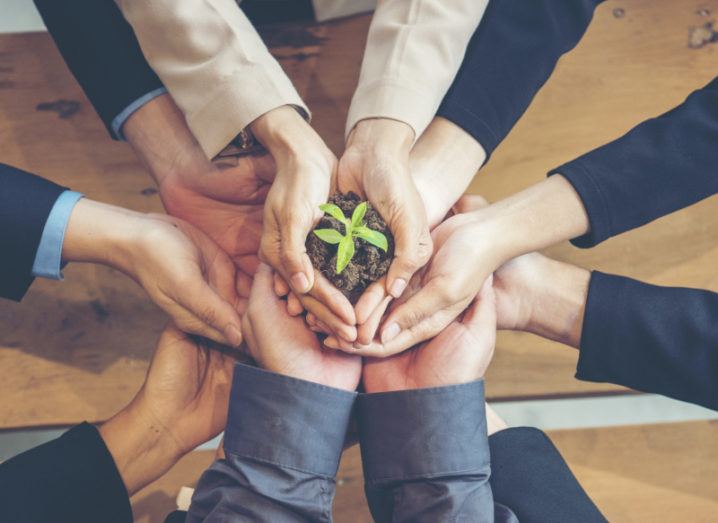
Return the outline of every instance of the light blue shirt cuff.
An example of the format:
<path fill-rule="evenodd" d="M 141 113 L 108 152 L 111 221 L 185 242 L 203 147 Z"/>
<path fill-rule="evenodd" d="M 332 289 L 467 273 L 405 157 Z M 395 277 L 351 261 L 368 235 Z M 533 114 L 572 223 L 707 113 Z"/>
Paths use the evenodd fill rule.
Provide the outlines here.
<path fill-rule="evenodd" d="M 71 213 L 79 199 L 84 196 L 80 193 L 67 190 L 58 197 L 49 214 L 42 234 L 32 269 L 33 277 L 43 277 L 58 280 L 62 279 L 61 266 L 61 260 L 64 237 Z"/>
<path fill-rule="evenodd" d="M 124 141 L 125 138 L 122 132 L 122 128 L 129 117 L 136 111 L 155 98 L 168 92 L 165 87 L 161 87 L 147 93 L 136 100 L 129 105 L 112 120 L 111 127 L 113 134 L 116 139 Z"/>

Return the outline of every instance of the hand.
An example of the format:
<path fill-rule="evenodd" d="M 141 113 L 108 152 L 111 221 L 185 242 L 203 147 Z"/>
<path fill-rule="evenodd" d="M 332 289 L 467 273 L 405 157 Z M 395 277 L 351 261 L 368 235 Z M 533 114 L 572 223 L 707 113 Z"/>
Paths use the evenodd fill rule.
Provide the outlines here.
<path fill-rule="evenodd" d="M 313 268 L 306 251 L 305 241 L 313 226 L 323 214 L 319 206 L 326 202 L 333 187 L 336 168 L 336 159 L 317 134 L 297 113 L 293 108 L 284 106 L 269 112 L 257 119 L 252 125 L 253 132 L 271 153 L 278 166 L 277 174 L 264 206 L 264 231 L 262 235 L 260 252 L 262 260 L 274 268 L 289 286 L 303 307 L 320 317 L 328 324 L 351 340 L 356 336 L 354 309 L 346 298 Z"/>
<path fill-rule="evenodd" d="M 355 390 L 360 380 L 362 364 L 360 357 L 323 348 L 315 335 L 307 326 L 302 318 L 290 316 L 286 310 L 285 303 L 277 297 L 272 288 L 273 281 L 271 269 L 263 264 L 257 271 L 251 292 L 247 312 L 243 319 L 243 329 L 250 354 L 261 367 L 273 372 L 346 390 Z"/>
<path fill-rule="evenodd" d="M 414 138 L 412 129 L 404 123 L 387 119 L 367 119 L 359 122 L 352 131 L 347 142 L 347 147 L 338 165 L 338 187 L 341 192 L 355 192 L 370 202 L 387 223 L 394 237 L 394 258 L 387 274 L 385 286 L 387 292 L 395 298 L 400 297 L 414 273 L 427 263 L 432 251 L 432 244 L 424 205 L 412 179 L 409 169 L 409 152 Z"/>
<path fill-rule="evenodd" d="M 486 158 L 486 154 L 482 146 L 466 131 L 452 122 L 441 117 L 435 117 L 411 150 L 410 159 L 410 171 L 425 208 L 429 226 L 432 230 L 444 220 L 454 205 L 464 193 Z M 370 286 L 355 306 L 357 321 L 357 341 L 354 345 L 359 348 L 368 344 L 373 340 L 380 321 L 389 303 L 383 282 L 379 282 Z"/>
<path fill-rule="evenodd" d="M 180 220 L 163 215 L 146 215 L 82 198 L 74 208 L 70 218 L 63 246 L 63 260 L 102 263 L 122 271 L 141 285 L 155 303 L 173 318 L 177 325 L 184 331 L 202 335 L 220 343 L 238 346 L 242 340 L 239 312 L 241 302 L 237 292 L 235 267 L 224 252 L 199 230 Z"/>
<path fill-rule="evenodd" d="M 225 426 L 234 359 L 219 351 L 208 348 L 170 324 L 163 332 L 152 360 L 144 385 L 129 405 L 100 427 L 100 432 L 116 463 L 130 495 L 166 472 L 180 457 L 221 432 Z"/>
<path fill-rule="evenodd" d="M 363 383 L 367 392 L 382 392 L 411 389 L 437 387 L 466 383 L 481 378 L 488 367 L 494 352 L 496 336 L 496 320 L 495 295 L 489 278 L 483 286 L 477 298 L 461 319 L 453 322 L 437 336 L 428 342 L 404 352 L 384 359 L 365 358 L 363 373 Z"/>

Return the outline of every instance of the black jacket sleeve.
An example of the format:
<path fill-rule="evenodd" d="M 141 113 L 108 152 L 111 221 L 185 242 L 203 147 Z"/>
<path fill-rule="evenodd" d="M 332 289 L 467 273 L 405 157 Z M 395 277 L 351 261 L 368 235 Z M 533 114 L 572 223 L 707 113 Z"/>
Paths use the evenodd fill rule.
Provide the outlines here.
<path fill-rule="evenodd" d="M 596 506 L 587 495 L 549 438 L 539 429 L 528 427 L 517 427 L 500 431 L 488 437 L 491 456 L 491 475 L 490 482 L 495 502 L 511 509 L 521 523 L 576 523 L 602 523 L 607 521 Z"/>
<path fill-rule="evenodd" d="M 112 457 L 95 426 L 84 423 L 73 428 L 57 439 L 23 453 L 0 465 L 0 522 L 45 523 L 52 521 L 80 523 L 132 523 L 132 514 L 128 494 Z"/>
<path fill-rule="evenodd" d="M 488 157 L 505 137 L 524 112 L 537 92 L 550 76 L 559 58 L 577 44 L 591 21 L 595 7 L 603 0 L 490 0 L 484 17 L 468 45 L 463 63 L 437 114 L 462 127 L 482 145 Z"/>
<path fill-rule="evenodd" d="M 654 286 L 624 277 L 605 274 L 595 271 L 591 276 L 583 326 L 576 377 L 581 380 L 614 383 L 642 391 L 656 393 L 718 410 L 718 294 L 704 290 Z"/>
<path fill-rule="evenodd" d="M 574 187 L 582 199 L 590 221 L 590 232 L 572 241 L 578 247 L 591 247 L 613 236 L 638 227 L 660 217 L 697 202 L 718 192 L 718 175 L 715 168 L 718 163 L 718 77 L 703 88 L 692 93 L 680 106 L 656 118 L 645 121 L 620 138 L 551 171 L 563 175 Z"/>
<path fill-rule="evenodd" d="M 113 0 L 35 0 L 35 4 L 66 63 L 82 88 L 110 133 L 112 120 L 134 101 L 150 92 L 162 87 L 162 83 L 145 60 L 131 27 Z"/>
<path fill-rule="evenodd" d="M 48 216 L 56 200 L 67 189 L 47 180 L 7 165 L 0 164 L 0 244 L 4 253 L 0 257 L 0 296 L 19 301 L 27 291 L 33 280 L 32 267 Z"/>

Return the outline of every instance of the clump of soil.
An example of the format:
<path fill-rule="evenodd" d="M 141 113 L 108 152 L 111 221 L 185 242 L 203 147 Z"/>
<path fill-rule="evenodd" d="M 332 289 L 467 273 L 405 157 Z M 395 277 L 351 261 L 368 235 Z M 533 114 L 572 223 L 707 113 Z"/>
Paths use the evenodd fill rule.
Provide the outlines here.
<path fill-rule="evenodd" d="M 340 275 L 336 273 L 337 255 L 337 245 L 332 245 L 323 241 L 311 232 L 306 241 L 306 248 L 313 265 L 330 281 L 354 304 L 369 285 L 386 274 L 393 258 L 394 244 L 393 238 L 387 224 L 369 202 L 363 222 L 368 228 L 383 233 L 387 238 L 389 247 L 387 252 L 359 238 L 354 237 L 355 255 Z M 351 218 L 354 208 L 363 201 L 353 191 L 346 194 L 334 194 L 328 202 L 338 206 L 347 218 Z M 343 235 L 346 231 L 343 223 L 326 214 L 317 224 L 316 229 L 335 229 Z"/>

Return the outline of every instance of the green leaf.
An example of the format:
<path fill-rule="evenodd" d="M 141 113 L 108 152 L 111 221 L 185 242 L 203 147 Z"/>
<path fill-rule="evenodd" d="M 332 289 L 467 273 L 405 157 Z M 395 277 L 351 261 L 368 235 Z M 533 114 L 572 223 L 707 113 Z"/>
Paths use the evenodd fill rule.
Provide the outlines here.
<path fill-rule="evenodd" d="M 379 231 L 375 231 L 364 226 L 362 226 L 353 228 L 352 234 L 381 249 L 386 253 L 388 249 L 388 241 L 385 235 Z"/>
<path fill-rule="evenodd" d="M 320 210 L 328 214 L 341 222 L 341 223 L 346 224 L 347 220 L 342 211 L 337 205 L 328 203 L 319 205 Z"/>
<path fill-rule="evenodd" d="M 344 236 L 339 244 L 337 255 L 337 266 L 336 268 L 337 274 L 340 274 L 347 266 L 355 254 L 355 248 L 353 238 L 352 236 Z"/>
<path fill-rule="evenodd" d="M 329 244 L 338 244 L 345 237 L 340 232 L 334 229 L 318 229 L 313 231 L 316 236 L 323 241 Z"/>
<path fill-rule="evenodd" d="M 352 215 L 352 219 L 351 219 L 353 227 L 358 227 L 362 225 L 362 221 L 366 213 L 367 207 L 367 202 L 363 202 L 356 206 Z"/>

